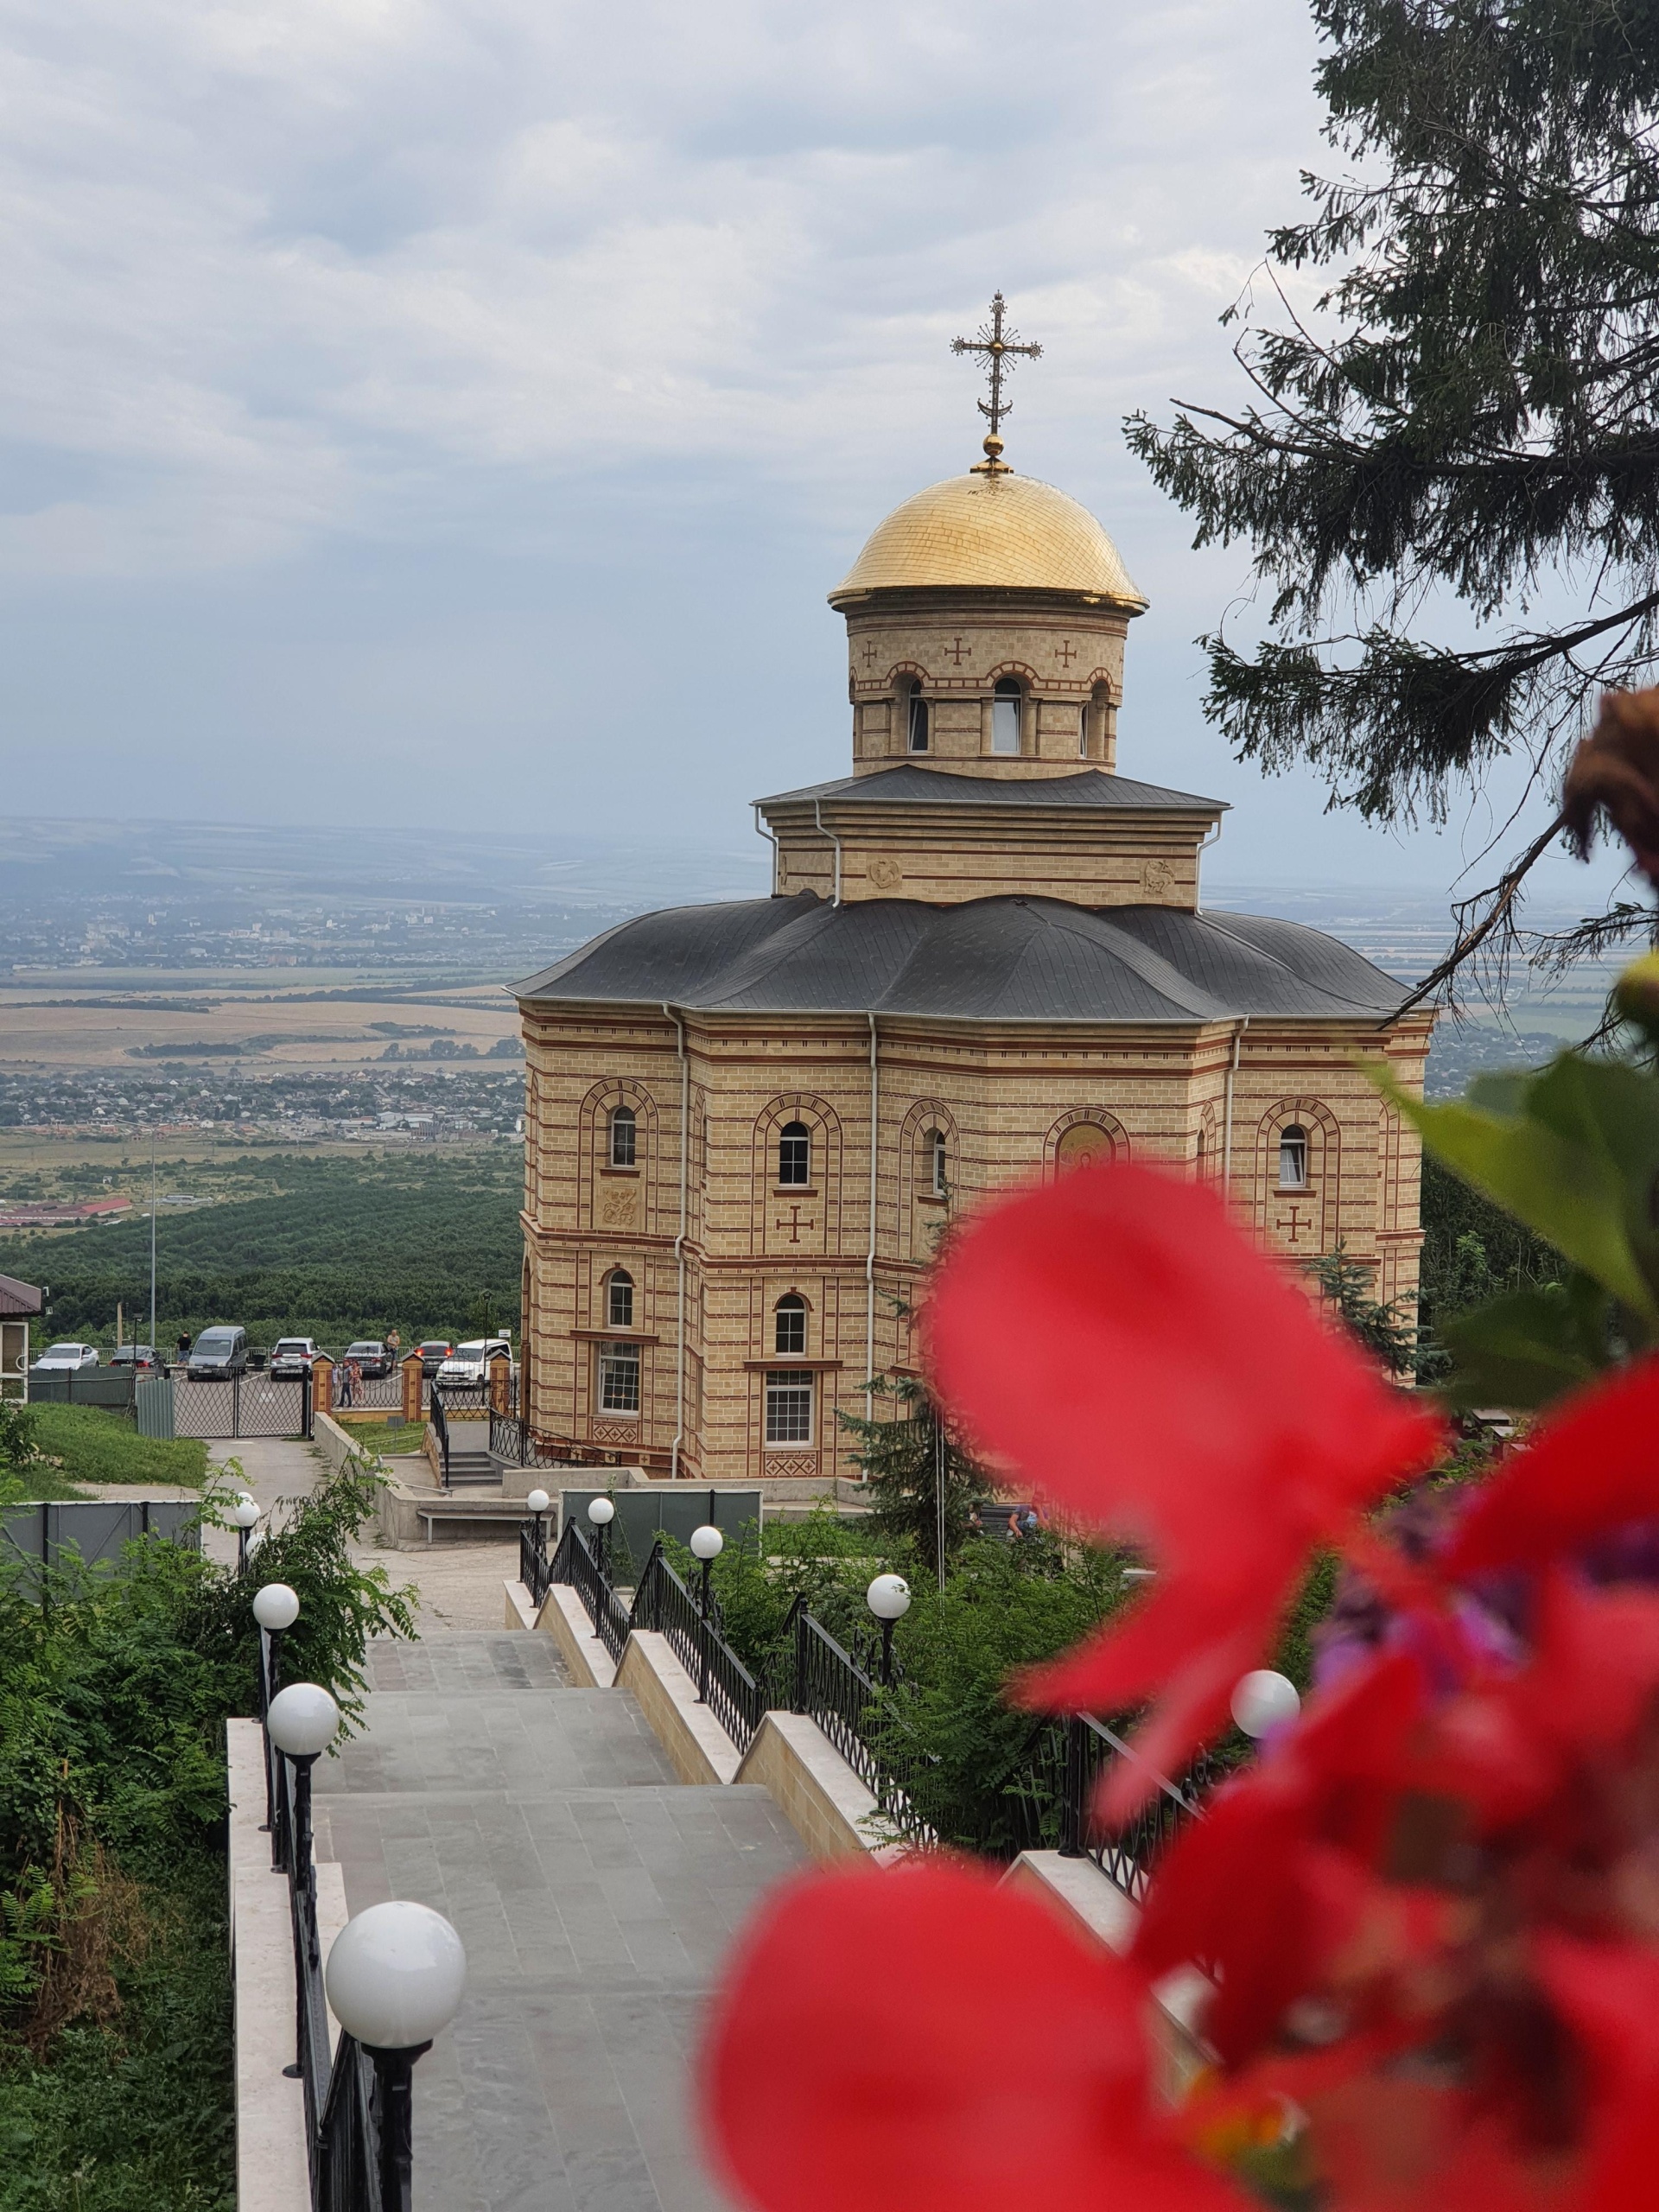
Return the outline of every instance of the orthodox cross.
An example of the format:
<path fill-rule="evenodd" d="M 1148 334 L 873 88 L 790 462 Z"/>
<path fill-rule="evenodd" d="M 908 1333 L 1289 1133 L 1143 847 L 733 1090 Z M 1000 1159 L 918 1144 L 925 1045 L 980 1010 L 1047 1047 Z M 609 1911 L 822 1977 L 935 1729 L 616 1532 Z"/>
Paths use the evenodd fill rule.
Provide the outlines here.
<path fill-rule="evenodd" d="M 798 1244 L 801 1223 L 799 1204 L 793 1204 L 791 1209 L 791 1218 L 786 1221 L 780 1217 L 775 1221 L 774 1227 L 780 1231 L 785 1229 L 790 1230 L 790 1243 Z M 816 1217 L 809 1217 L 804 1225 L 810 1230 L 816 1226 Z"/>
<path fill-rule="evenodd" d="M 1311 1220 L 1304 1220 L 1300 1217 L 1298 1205 L 1294 1202 L 1287 1217 L 1277 1217 L 1276 1225 L 1281 1231 L 1287 1233 L 1287 1239 L 1294 1246 L 1299 1243 L 1299 1232 L 1301 1228 L 1313 1226 Z"/>
<path fill-rule="evenodd" d="M 1016 358 L 1039 359 L 1043 350 L 1040 345 L 1019 343 L 1017 331 L 1005 322 L 1005 302 L 1000 290 L 993 297 L 990 315 L 972 339 L 957 338 L 950 342 L 952 353 L 974 355 L 984 361 L 988 375 L 989 399 L 978 401 L 979 410 L 988 421 L 989 433 L 985 448 L 991 467 L 997 468 L 1001 448 L 1001 423 L 1013 410 L 1002 393 L 1004 375 L 1012 373 Z"/>
<path fill-rule="evenodd" d="M 964 649 L 962 639 L 958 634 L 954 639 L 952 646 L 944 649 L 951 653 L 953 664 L 959 667 L 964 656 Z"/>
<path fill-rule="evenodd" d="M 1061 659 L 1063 666 L 1068 669 L 1071 660 L 1077 657 L 1069 639 L 1065 639 L 1058 650 L 1058 657 Z"/>

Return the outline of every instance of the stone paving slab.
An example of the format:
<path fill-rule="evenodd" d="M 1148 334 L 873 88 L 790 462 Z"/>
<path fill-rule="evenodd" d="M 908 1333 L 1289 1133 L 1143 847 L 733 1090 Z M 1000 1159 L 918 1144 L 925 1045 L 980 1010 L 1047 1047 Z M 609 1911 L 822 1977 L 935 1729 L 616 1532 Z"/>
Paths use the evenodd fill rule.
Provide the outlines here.
<path fill-rule="evenodd" d="M 377 1637 L 367 1647 L 365 1673 L 372 1691 L 457 1694 L 542 1689 L 569 1686 L 569 1676 L 552 1638 L 522 1632 L 453 1631 L 414 1642 Z"/>
<path fill-rule="evenodd" d="M 717 2212 L 721 2201 L 699 2164 L 690 2082 L 701 2012 L 728 1948 L 763 1891 L 802 1862 L 802 1848 L 766 1790 L 747 1785 L 697 1788 L 679 1784 L 628 1693 L 541 1686 L 523 1649 L 550 1639 L 500 1634 L 430 1637 L 421 1646 L 379 1644 L 372 1654 L 372 1681 L 425 1675 L 439 1688 L 373 1688 L 365 1733 L 316 1769 L 319 1847 L 342 1864 L 350 1911 L 393 1896 L 419 1898 L 449 1916 L 468 1948 L 468 1991 L 460 2018 L 419 2064 L 415 2103 L 416 2212 Z"/>

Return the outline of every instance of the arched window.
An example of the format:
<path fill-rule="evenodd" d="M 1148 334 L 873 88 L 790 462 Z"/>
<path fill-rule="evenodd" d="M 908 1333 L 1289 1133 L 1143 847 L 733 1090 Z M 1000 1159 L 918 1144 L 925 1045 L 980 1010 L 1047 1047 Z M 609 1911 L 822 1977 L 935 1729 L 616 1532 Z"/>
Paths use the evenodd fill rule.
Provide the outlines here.
<path fill-rule="evenodd" d="M 634 1325 L 634 1284 L 631 1275 L 626 1269 L 617 1268 L 608 1277 L 607 1289 L 607 1323 L 609 1327 L 616 1329 L 632 1329 Z"/>
<path fill-rule="evenodd" d="M 906 702 L 906 750 L 912 753 L 926 753 L 930 747 L 929 709 L 918 680 L 913 680 L 909 688 Z"/>
<path fill-rule="evenodd" d="M 1306 1186 L 1308 1142 L 1306 1130 L 1299 1125 L 1287 1125 L 1281 1133 L 1279 1153 L 1279 1185 L 1284 1189 L 1300 1189 Z"/>
<path fill-rule="evenodd" d="M 935 1128 L 928 1132 L 923 1139 L 925 1167 L 931 1195 L 943 1198 L 947 1194 L 946 1173 L 947 1151 L 945 1135 Z"/>
<path fill-rule="evenodd" d="M 997 680 L 995 687 L 993 704 L 992 752 L 999 755 L 1018 755 L 1020 751 L 1020 731 L 1022 690 L 1017 679 L 1005 677 Z"/>
<path fill-rule="evenodd" d="M 1080 705 L 1078 710 L 1078 754 L 1080 759 L 1088 759 L 1090 751 L 1089 741 L 1090 709 L 1086 702 Z"/>
<path fill-rule="evenodd" d="M 1205 1132 L 1201 1126 L 1197 1134 L 1196 1156 L 1197 1173 L 1198 1179 L 1202 1180 L 1205 1173 L 1206 1154 Z"/>
<path fill-rule="evenodd" d="M 780 1186 L 805 1187 L 810 1181 L 810 1134 L 804 1123 L 795 1121 L 784 1126 L 779 1135 L 778 1179 Z"/>
<path fill-rule="evenodd" d="M 612 1167 L 633 1168 L 637 1164 L 637 1131 L 635 1112 L 631 1107 L 624 1104 L 613 1109 L 609 1119 L 609 1158 Z"/>
<path fill-rule="evenodd" d="M 803 1356 L 806 1350 L 806 1306 L 804 1300 L 798 1294 L 790 1294 L 779 1300 L 775 1309 L 775 1352 L 781 1356 Z"/>

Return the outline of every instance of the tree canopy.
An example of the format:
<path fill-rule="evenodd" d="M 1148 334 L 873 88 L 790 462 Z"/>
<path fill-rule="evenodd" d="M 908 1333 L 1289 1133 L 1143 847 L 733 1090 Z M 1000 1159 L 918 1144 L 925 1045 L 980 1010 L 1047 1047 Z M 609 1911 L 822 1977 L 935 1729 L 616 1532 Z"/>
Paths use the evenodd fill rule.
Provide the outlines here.
<path fill-rule="evenodd" d="M 1309 216 L 1269 233 L 1266 276 L 1274 308 L 1259 321 L 1253 292 L 1229 310 L 1250 395 L 1235 410 L 1181 403 L 1168 428 L 1136 415 L 1127 432 L 1159 484 L 1197 518 L 1196 544 L 1248 542 L 1268 607 L 1267 634 L 1242 650 L 1219 631 L 1202 640 L 1210 659 L 1206 712 L 1240 756 L 1276 771 L 1306 763 L 1328 782 L 1334 801 L 1379 823 L 1442 818 L 1459 789 L 1478 788 L 1501 757 L 1521 753 L 1553 804 L 1560 759 L 1599 689 L 1651 682 L 1659 649 L 1659 0 L 1311 0 L 1324 51 L 1315 78 L 1327 110 L 1324 134 L 1348 173 L 1302 178 Z M 1464 912 L 1465 951 L 1511 912 L 1520 878 L 1558 834 L 1554 819 Z M 1615 927 L 1642 926 L 1649 909 L 1624 906 Z"/>

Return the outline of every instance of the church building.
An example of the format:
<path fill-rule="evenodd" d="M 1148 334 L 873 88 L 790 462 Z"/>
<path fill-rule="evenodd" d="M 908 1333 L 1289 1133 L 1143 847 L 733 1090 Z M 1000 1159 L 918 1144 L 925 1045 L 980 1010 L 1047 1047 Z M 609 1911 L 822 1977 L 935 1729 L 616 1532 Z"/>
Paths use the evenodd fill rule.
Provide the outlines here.
<path fill-rule="evenodd" d="M 1376 1297 L 1410 1300 L 1418 1284 L 1420 1162 L 1416 1139 L 1355 1063 L 1386 1061 L 1402 1089 L 1420 1092 L 1433 1017 L 1398 1012 L 1402 987 L 1348 946 L 1297 924 L 1205 908 L 1199 870 L 1225 810 L 1218 802 L 1118 772 L 1116 736 L 1129 626 L 1147 605 L 1101 524 L 1062 491 L 1018 474 L 1003 460 L 1001 378 L 1014 351 L 998 301 L 979 341 L 992 366 L 991 433 L 974 468 L 916 493 L 882 520 L 830 600 L 848 629 L 852 774 L 756 802 L 773 854 L 770 897 L 644 914 L 516 987 L 527 1055 L 522 1370 L 532 1427 L 563 1456 L 638 1464 L 658 1474 L 747 1481 L 851 1472 L 837 1412 L 867 1413 L 872 1377 L 915 1365 L 909 1308 L 943 1231 L 991 1192 L 1103 1160 L 1139 1159 L 1219 1183 L 1261 1241 L 1295 1261 L 1335 1249 L 1370 1265 Z"/>

